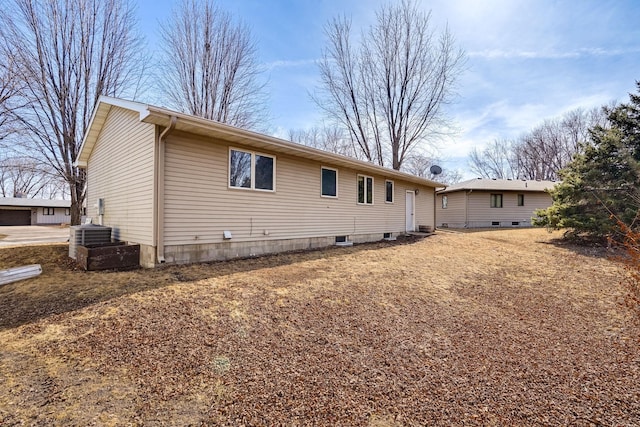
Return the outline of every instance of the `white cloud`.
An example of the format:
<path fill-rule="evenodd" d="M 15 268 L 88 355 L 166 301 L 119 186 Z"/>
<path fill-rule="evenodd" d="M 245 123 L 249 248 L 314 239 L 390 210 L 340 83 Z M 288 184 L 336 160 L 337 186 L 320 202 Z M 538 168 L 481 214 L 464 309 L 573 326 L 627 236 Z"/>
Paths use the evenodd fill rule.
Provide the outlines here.
<path fill-rule="evenodd" d="M 579 49 L 566 51 L 538 51 L 510 49 L 488 49 L 476 51 L 471 51 L 466 54 L 470 57 L 475 57 L 487 59 L 575 59 L 587 57 L 599 57 L 618 56 L 632 54 L 640 52 L 640 48 L 620 49 L 588 48 L 583 48 Z"/>
<path fill-rule="evenodd" d="M 268 70 L 272 70 L 278 68 L 285 68 L 304 67 L 310 65 L 315 65 L 318 61 L 318 59 L 304 59 L 300 60 L 278 60 L 269 62 L 264 64 L 264 67 Z"/>

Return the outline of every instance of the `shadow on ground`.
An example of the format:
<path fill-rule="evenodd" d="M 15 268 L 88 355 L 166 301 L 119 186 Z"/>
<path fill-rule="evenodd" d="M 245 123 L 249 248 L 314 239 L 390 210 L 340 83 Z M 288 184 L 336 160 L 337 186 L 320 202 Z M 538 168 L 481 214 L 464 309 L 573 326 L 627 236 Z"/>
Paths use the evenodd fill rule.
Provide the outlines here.
<path fill-rule="evenodd" d="M 401 245 L 413 244 L 423 239 L 423 236 L 403 236 L 394 241 L 382 241 L 373 243 L 359 244 L 349 247 L 335 247 L 313 250 L 289 252 L 258 257 L 226 261 L 183 265 L 162 266 L 154 269 L 141 269 L 130 271 L 87 272 L 80 270 L 68 256 L 68 245 L 27 246 L 14 248 L 0 248 L 0 269 L 4 269 L 31 264 L 42 264 L 43 274 L 35 278 L 0 286 L 0 331 L 30 323 L 46 317 L 80 309 L 87 306 L 122 296 L 148 290 L 157 289 L 177 283 L 195 281 L 266 268 L 271 268 L 320 259 L 325 259 L 363 251 Z"/>

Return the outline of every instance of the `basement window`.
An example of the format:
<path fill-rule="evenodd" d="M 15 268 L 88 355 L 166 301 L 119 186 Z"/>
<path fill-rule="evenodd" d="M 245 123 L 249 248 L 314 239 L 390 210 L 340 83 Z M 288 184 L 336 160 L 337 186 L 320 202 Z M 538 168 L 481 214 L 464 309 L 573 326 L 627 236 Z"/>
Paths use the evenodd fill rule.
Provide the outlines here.
<path fill-rule="evenodd" d="M 517 221 L 515 221 L 511 223 L 513 227 L 514 226 L 519 226 L 519 222 Z"/>
<path fill-rule="evenodd" d="M 500 222 L 498 221 L 494 221 L 490 224 L 493 226 L 499 226 L 500 224 Z"/>
<path fill-rule="evenodd" d="M 250 189 L 264 191 L 275 191 L 275 157 L 248 151 L 236 149 L 229 149 L 229 188 Z"/>

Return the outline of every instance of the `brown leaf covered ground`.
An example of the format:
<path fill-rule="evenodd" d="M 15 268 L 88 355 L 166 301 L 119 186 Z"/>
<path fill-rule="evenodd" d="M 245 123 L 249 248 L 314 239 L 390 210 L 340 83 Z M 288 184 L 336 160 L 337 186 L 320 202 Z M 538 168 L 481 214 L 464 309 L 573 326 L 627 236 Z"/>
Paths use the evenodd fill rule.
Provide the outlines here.
<path fill-rule="evenodd" d="M 543 230 L 501 230 L 465 234 L 440 232 L 426 239 L 364 245 L 228 262 L 125 272 L 83 272 L 74 270 L 65 257 L 66 246 L 44 246 L 0 250 L 0 268 L 42 262 L 45 271 L 41 277 L 0 287 L 0 424 L 5 425 L 497 425 L 640 425 L 640 378 L 639 327 L 622 304 L 621 269 L 599 251 L 558 244 Z"/>

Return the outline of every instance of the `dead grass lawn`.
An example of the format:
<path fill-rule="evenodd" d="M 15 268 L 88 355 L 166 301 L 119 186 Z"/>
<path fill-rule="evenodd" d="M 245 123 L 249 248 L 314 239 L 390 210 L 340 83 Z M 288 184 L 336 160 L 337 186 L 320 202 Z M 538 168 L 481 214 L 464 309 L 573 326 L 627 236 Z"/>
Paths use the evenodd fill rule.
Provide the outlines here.
<path fill-rule="evenodd" d="M 35 263 L 43 264 L 43 276 L 0 288 L 0 425 L 377 425 L 640 425 L 640 355 L 638 351 L 638 326 L 623 306 L 619 280 L 623 271 L 596 249 L 583 249 L 557 243 L 543 230 L 527 230 L 499 230 L 465 234 L 442 232 L 423 240 L 375 244 L 238 261 L 125 272 L 90 273 L 74 270 L 66 259 L 66 245 L 0 249 L 0 268 Z"/>

